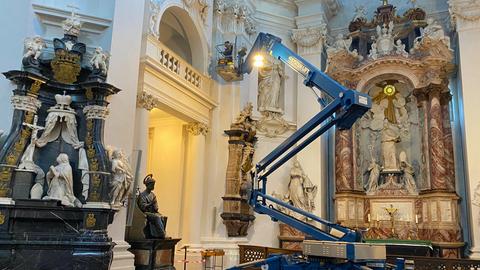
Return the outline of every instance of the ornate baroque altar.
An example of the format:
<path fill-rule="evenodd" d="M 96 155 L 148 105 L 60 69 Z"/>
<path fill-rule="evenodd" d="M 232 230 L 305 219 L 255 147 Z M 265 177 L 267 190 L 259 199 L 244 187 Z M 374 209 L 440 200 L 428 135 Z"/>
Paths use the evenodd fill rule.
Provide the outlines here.
<path fill-rule="evenodd" d="M 22 70 L 11 70 L 3 74 L 15 85 L 11 101 L 14 111 L 11 129 L 6 139 L 0 146 L 0 269 L 108 269 L 112 260 L 114 244 L 107 233 L 107 226 L 112 222 L 115 209 L 125 197 L 129 189 L 127 185 L 132 177 L 128 174 L 115 174 L 120 165 L 118 152 L 111 162 L 103 144 L 104 121 L 108 113 L 106 97 L 120 92 L 117 88 L 105 82 L 107 73 L 106 54 L 98 47 L 90 60 L 83 61 L 86 54 L 86 45 L 78 41 L 81 24 L 79 18 L 72 11 L 72 16 L 63 22 L 64 36 L 53 40 L 54 58 L 48 57 L 44 40 L 38 36 L 25 41 L 25 54 L 22 61 Z"/>
<path fill-rule="evenodd" d="M 372 109 L 350 130 L 336 131 L 335 138 L 335 209 L 337 221 L 349 227 L 369 228 L 365 238 L 380 239 L 392 239 L 430 240 L 439 251 L 438 255 L 444 257 L 458 257 L 463 246 L 458 207 L 459 198 L 455 190 L 455 175 L 449 102 L 451 97 L 448 87 L 448 78 L 453 69 L 453 53 L 450 47 L 450 42 L 441 25 L 431 18 L 426 19 L 424 10 L 414 7 L 398 17 L 395 6 L 385 3 L 378 8 L 372 21 L 365 18 L 365 11 L 358 7 L 356 16 L 350 24 L 348 38 L 339 35 L 334 43 L 327 48 L 328 58 L 327 73 L 345 86 L 371 94 L 373 101 Z"/>

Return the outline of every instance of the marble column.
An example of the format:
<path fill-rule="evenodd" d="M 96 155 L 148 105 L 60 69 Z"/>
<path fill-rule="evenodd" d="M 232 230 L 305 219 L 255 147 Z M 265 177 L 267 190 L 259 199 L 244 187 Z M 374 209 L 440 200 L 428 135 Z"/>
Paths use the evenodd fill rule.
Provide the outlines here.
<path fill-rule="evenodd" d="M 454 152 L 452 132 L 452 127 L 450 121 L 450 102 L 452 97 L 450 92 L 443 92 L 441 95 L 441 103 L 443 122 L 443 135 L 444 151 L 444 155 L 446 170 L 446 174 L 447 180 L 451 185 L 454 190 L 455 186 L 455 171 Z"/>
<path fill-rule="evenodd" d="M 118 94 L 114 96 L 110 99 L 110 115 L 108 120 L 105 124 L 105 144 L 124 149 L 126 153 L 130 154 L 134 148 L 134 135 L 136 100 L 140 67 L 139 63 L 142 52 L 142 45 L 145 11 L 147 1 L 134 1 L 120 0 L 115 2 L 110 53 L 111 55 L 108 73 L 108 82 L 123 90 Z M 114 252 L 111 270 L 127 270 L 134 269 L 134 255 L 127 250 L 130 246 L 125 240 L 126 214 L 126 208 L 122 208 L 114 217 L 114 222 L 109 226 L 108 231 L 109 235 L 116 244 L 113 251 Z"/>
<path fill-rule="evenodd" d="M 353 191 L 354 187 L 353 161 L 352 144 L 353 138 L 352 134 L 352 130 L 337 130 L 335 136 L 335 184 L 336 192 L 349 191 Z"/>
<path fill-rule="evenodd" d="M 419 116 L 423 121 L 420 123 L 422 128 L 421 132 L 422 136 L 421 135 L 422 141 L 422 151 L 424 158 L 422 161 L 422 178 L 424 179 L 424 183 L 420 185 L 420 189 L 431 189 L 430 172 L 430 162 L 429 153 L 430 145 L 428 117 L 428 99 L 427 95 L 423 92 L 419 91 L 415 91 L 415 95 L 417 99 L 417 106 L 419 110 Z"/>
<path fill-rule="evenodd" d="M 431 183 L 431 189 L 436 190 L 453 191 L 454 187 L 447 177 L 447 169 L 444 151 L 445 150 L 444 139 L 444 135 L 442 109 L 440 102 L 442 87 L 433 86 L 428 89 L 429 107 L 429 134 L 431 142 L 430 151 L 430 155 L 431 169 L 430 173 Z"/>
<path fill-rule="evenodd" d="M 209 128 L 203 123 L 194 122 L 186 125 L 186 130 L 188 135 L 187 144 L 186 162 L 185 167 L 185 188 L 183 196 L 184 202 L 182 224 L 182 231 L 181 235 L 182 239 L 182 243 L 194 248 L 200 248 L 200 241 L 202 226 L 205 222 L 203 214 L 203 200 L 205 189 L 205 183 L 207 183 L 205 176 L 205 159 L 207 158 L 205 154 L 205 138 Z"/>
<path fill-rule="evenodd" d="M 292 30 L 292 40 L 297 46 L 297 53 L 306 60 L 320 69 L 321 68 L 323 47 L 326 33 L 326 26 L 324 22 L 322 13 L 319 13 L 314 16 L 300 16 L 295 20 L 299 28 Z M 326 136 L 324 135 L 313 142 L 298 154 L 296 154 L 305 172 L 314 182 L 318 187 L 318 194 L 326 194 L 326 187 L 327 175 L 326 160 L 327 154 L 326 150 L 327 144 Z M 322 109 L 317 100 L 317 98 L 310 88 L 306 87 L 303 83 L 304 78 L 298 75 L 297 86 L 297 128 L 302 126 Z M 326 207 L 324 196 L 321 195 L 316 197 L 315 203 L 317 206 L 314 213 L 319 216 L 324 216 Z M 320 3 L 315 4 L 311 0 L 309 4 L 320 5 Z M 310 5 L 306 2 L 301 5 Z M 323 10 L 319 6 L 319 10 Z"/>
<path fill-rule="evenodd" d="M 467 185 L 470 195 L 470 199 L 475 199 L 474 194 L 480 190 L 480 152 L 477 150 L 480 149 L 480 126 L 478 123 L 480 92 L 477 87 L 480 85 L 480 77 L 478 74 L 478 63 L 480 63 L 480 55 L 478 52 L 478 45 L 480 42 L 480 2 L 468 0 L 449 0 L 451 17 L 457 29 L 460 68 L 459 69 L 459 85 L 461 100 L 460 108 L 462 111 L 460 117 L 460 126 L 464 140 L 464 149 L 465 175 L 468 182 Z M 470 247 L 471 258 L 480 259 L 480 229 L 478 225 L 480 224 L 480 206 L 473 205 L 469 208 L 472 227 Z"/>

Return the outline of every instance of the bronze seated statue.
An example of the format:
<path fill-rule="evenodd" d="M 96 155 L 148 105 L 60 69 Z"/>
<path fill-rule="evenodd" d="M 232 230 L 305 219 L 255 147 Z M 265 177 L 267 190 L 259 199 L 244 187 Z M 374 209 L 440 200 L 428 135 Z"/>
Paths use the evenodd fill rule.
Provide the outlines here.
<path fill-rule="evenodd" d="M 144 178 L 143 182 L 147 188 L 142 192 L 141 192 L 137 200 L 137 204 L 138 208 L 142 211 L 146 218 L 146 224 L 143 230 L 146 239 L 164 239 L 166 236 L 166 231 L 167 217 L 162 215 L 158 211 L 158 206 L 156 197 L 153 191 L 155 183 L 155 179 L 153 179 L 153 175 L 149 174 Z"/>

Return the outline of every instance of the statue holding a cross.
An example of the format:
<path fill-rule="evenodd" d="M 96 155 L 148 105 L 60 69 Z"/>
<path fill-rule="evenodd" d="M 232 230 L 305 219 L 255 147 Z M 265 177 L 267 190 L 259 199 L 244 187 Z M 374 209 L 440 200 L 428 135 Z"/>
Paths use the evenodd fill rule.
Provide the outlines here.
<path fill-rule="evenodd" d="M 18 169 L 31 170 L 35 170 L 37 166 L 34 162 L 33 159 L 34 152 L 36 147 L 36 143 L 38 139 L 37 135 L 39 130 L 43 130 L 45 128 L 37 125 L 38 120 L 38 116 L 36 115 L 35 115 L 33 124 L 23 123 L 23 125 L 31 129 L 32 131 L 31 139 L 30 143 L 23 154 L 20 165 L 19 165 Z"/>

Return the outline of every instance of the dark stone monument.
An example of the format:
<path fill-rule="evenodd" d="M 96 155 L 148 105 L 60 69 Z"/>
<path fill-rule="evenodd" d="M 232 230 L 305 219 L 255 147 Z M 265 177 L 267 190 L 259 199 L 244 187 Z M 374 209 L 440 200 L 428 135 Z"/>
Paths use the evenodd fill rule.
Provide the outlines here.
<path fill-rule="evenodd" d="M 82 64 L 87 46 L 77 40 L 81 24 L 77 16 L 73 15 L 64 22 L 65 35 L 62 39 L 53 39 L 54 55 L 51 59 L 41 58 L 45 44 L 39 36 L 26 41 L 26 52 L 22 60 L 23 70 L 13 70 L 3 73 L 17 88 L 13 90 L 12 103 L 14 110 L 11 129 L 7 137 L 2 139 L 0 145 L 0 269 L 59 270 L 71 269 L 96 270 L 109 269 L 112 260 L 114 244 L 107 233 L 107 226 L 112 222 L 115 210 L 110 206 L 111 165 L 103 144 L 104 119 L 108 113 L 106 97 L 121 91 L 106 82 L 106 56 L 97 51 L 89 66 Z"/>

